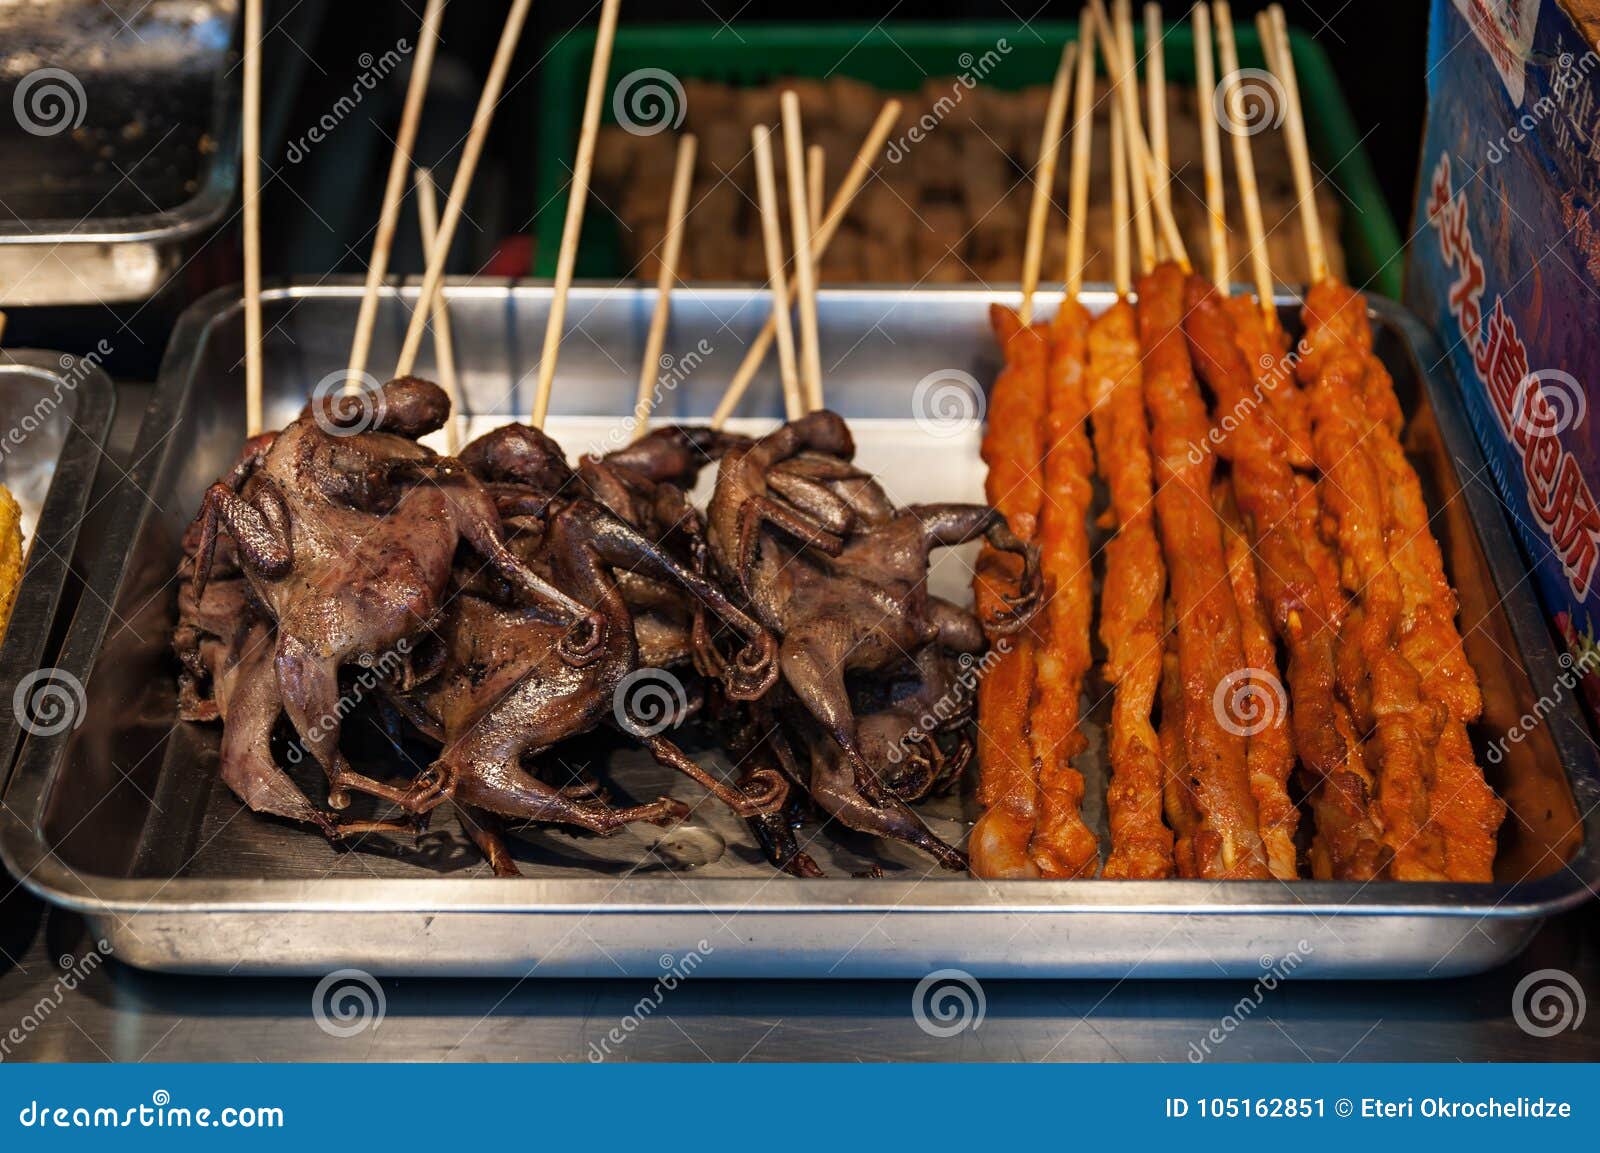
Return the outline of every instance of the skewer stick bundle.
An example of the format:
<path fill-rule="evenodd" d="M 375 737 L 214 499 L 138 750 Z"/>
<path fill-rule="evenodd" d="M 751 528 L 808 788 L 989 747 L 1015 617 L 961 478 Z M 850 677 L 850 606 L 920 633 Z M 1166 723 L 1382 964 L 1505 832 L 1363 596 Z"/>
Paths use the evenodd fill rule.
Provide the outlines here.
<path fill-rule="evenodd" d="M 1160 5 L 1150 1 L 1144 6 L 1148 118 L 1150 126 L 1150 142 L 1154 164 L 1153 191 L 1162 212 L 1168 216 L 1172 215 L 1166 84 L 1164 57 L 1164 40 Z"/>
<path fill-rule="evenodd" d="M 429 321 L 432 300 L 438 293 L 453 242 L 510 66 L 512 57 L 533 0 L 513 0 L 456 172 L 442 217 L 436 243 L 428 256 L 423 286 L 406 334 L 394 375 L 403 377 L 412 371 Z"/>
<path fill-rule="evenodd" d="M 784 398 L 787 419 L 794 420 L 804 415 L 806 408 L 802 394 L 797 366 L 784 261 L 774 160 L 770 127 L 758 124 L 753 130 L 753 147 L 765 258 L 772 299 L 772 318 L 776 326 Z"/>
<path fill-rule="evenodd" d="M 1219 290 L 1227 293 L 1231 278 L 1228 234 L 1226 221 L 1220 139 L 1220 126 L 1216 118 L 1205 106 L 1216 86 L 1215 67 L 1209 4 L 1202 2 L 1195 5 L 1193 23 L 1197 86 L 1201 109 L 1200 120 L 1210 255 L 1214 283 Z"/>
<path fill-rule="evenodd" d="M 453 345 L 453 332 L 446 297 L 441 293 L 435 296 L 433 304 L 433 331 L 440 385 L 449 397 L 451 412 L 444 429 L 447 455 L 455 456 L 459 448 L 458 418 L 461 413 L 460 392 Z M 435 185 L 430 168 L 420 167 L 415 170 L 414 179 L 423 250 L 430 252 L 437 238 L 439 217 Z"/>
<path fill-rule="evenodd" d="M 1114 227 L 1113 257 L 1114 283 L 1118 297 L 1126 297 L 1131 289 L 1131 242 L 1129 214 L 1128 162 L 1122 108 L 1114 100 L 1110 108 L 1111 198 Z"/>
<path fill-rule="evenodd" d="M 403 201 L 406 175 L 412 164 L 412 156 L 437 45 L 446 0 L 429 0 L 423 16 L 423 21 L 386 184 L 347 369 L 346 390 L 353 390 L 366 370 L 376 320 L 380 287 L 387 273 Z"/>
<path fill-rule="evenodd" d="M 673 181 L 669 197 L 667 229 L 662 248 L 656 300 L 642 363 L 634 412 L 636 440 L 647 432 L 671 308 L 670 297 L 676 282 L 698 142 L 693 134 L 685 134 L 679 139 Z"/>
<path fill-rule="evenodd" d="M 1142 173 L 1145 180 L 1153 180 L 1154 162 L 1140 124 L 1136 91 L 1132 85 L 1117 85 L 1120 70 L 1127 64 L 1131 66 L 1131 54 L 1126 55 L 1119 49 L 1116 36 L 1105 11 L 1103 0 L 1090 0 L 1102 53 L 1106 57 L 1116 93 L 1120 101 L 1127 147 L 1131 162 Z M 1155 208 L 1163 239 L 1174 260 L 1186 271 L 1189 267 L 1187 252 L 1173 214 L 1158 203 Z"/>
<path fill-rule="evenodd" d="M 568 295 L 573 275 L 598 134 L 609 63 L 621 0 L 603 0 L 580 135 L 569 194 L 550 312 L 548 317 L 531 420 L 534 427 L 542 428 L 548 409 L 556 369 Z"/>
<path fill-rule="evenodd" d="M 245 326 L 247 436 L 255 436 L 263 430 L 263 394 L 261 274 L 260 133 L 261 109 L 261 59 L 263 31 L 262 0 L 246 0 L 245 9 L 242 187 L 244 219 Z"/>
<path fill-rule="evenodd" d="M 1026 239 L 1021 286 L 1022 294 L 1020 317 L 1023 324 L 1032 323 L 1033 296 L 1038 284 L 1047 215 L 1050 209 L 1076 48 L 1076 44 L 1070 41 L 1063 48 L 1048 101 L 1038 162 L 1035 172 Z"/>
<path fill-rule="evenodd" d="M 1069 179 L 1069 222 L 1064 281 L 1068 297 L 1075 299 L 1080 294 L 1083 280 L 1088 204 L 1088 187 L 1093 131 L 1095 50 L 1091 11 L 1085 7 L 1079 17 L 1079 48 L 1074 96 L 1075 118 L 1073 129 L 1071 164 Z"/>
<path fill-rule="evenodd" d="M 814 411 L 823 407 L 815 277 L 816 272 L 807 199 L 805 154 L 798 96 L 791 90 L 783 93 L 780 100 L 790 203 L 790 217 L 795 259 L 800 325 L 800 372 L 807 408 Z"/>
<path fill-rule="evenodd" d="M 812 245 L 814 257 L 821 258 L 863 184 L 869 175 L 900 115 L 901 103 L 890 99 L 880 112 L 833 198 Z M 709 423 L 713 429 L 720 429 L 738 405 L 758 371 L 776 336 L 776 320 L 771 316 L 757 335 L 731 380 Z M 796 282 L 792 279 L 789 283 L 792 290 Z"/>
<path fill-rule="evenodd" d="M 1133 46 L 1130 0 L 1115 0 L 1112 17 L 1119 53 L 1119 68 L 1116 81 L 1119 95 L 1124 98 L 1124 125 L 1125 143 L 1130 142 L 1136 132 L 1142 135 L 1137 89 L 1138 85 Z M 1147 274 L 1154 268 L 1157 258 L 1155 236 L 1150 218 L 1152 204 L 1151 187 L 1157 176 L 1153 164 L 1145 165 L 1138 163 L 1137 153 L 1132 153 L 1134 162 L 1130 168 L 1130 184 L 1132 213 L 1141 271 Z"/>
<path fill-rule="evenodd" d="M 1286 135 L 1292 170 L 1296 183 L 1298 204 L 1310 266 L 1308 271 L 1311 283 L 1318 283 L 1329 278 L 1329 266 L 1315 200 L 1315 183 L 1312 176 L 1304 119 L 1285 15 L 1281 6 L 1276 5 L 1260 16 L 1258 25 L 1270 68 L 1283 82 L 1286 101 Z"/>
<path fill-rule="evenodd" d="M 1252 270 L 1259 304 L 1270 325 L 1276 325 L 1277 320 L 1273 297 L 1273 283 L 1266 247 L 1264 224 L 1249 135 L 1242 112 L 1237 84 L 1229 82 L 1240 71 L 1230 7 L 1227 0 L 1216 0 L 1215 6 L 1217 39 L 1224 82 L 1230 85 L 1224 96 L 1224 105 L 1229 121 L 1236 172 L 1243 209 Z"/>

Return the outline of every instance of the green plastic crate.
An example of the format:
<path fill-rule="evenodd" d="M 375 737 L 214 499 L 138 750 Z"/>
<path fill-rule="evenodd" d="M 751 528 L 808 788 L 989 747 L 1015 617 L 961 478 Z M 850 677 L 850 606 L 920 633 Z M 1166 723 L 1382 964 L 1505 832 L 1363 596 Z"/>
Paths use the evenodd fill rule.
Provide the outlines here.
<path fill-rule="evenodd" d="M 848 76 L 888 92 L 917 90 L 926 76 L 957 75 L 963 52 L 979 57 L 1004 37 L 1011 50 L 982 83 L 1008 90 L 1051 82 L 1063 42 L 1077 37 L 1076 22 L 1039 22 L 1026 29 L 1016 24 L 948 22 L 877 25 L 740 24 L 737 31 L 711 24 L 622 27 L 616 35 L 607 91 L 625 75 L 640 68 L 664 69 L 680 79 L 710 80 L 754 88 L 790 76 Z M 1342 241 L 1351 281 L 1397 299 L 1402 279 L 1401 240 L 1326 55 L 1313 39 L 1290 32 L 1313 156 L 1342 198 Z M 553 277 L 566 210 L 565 188 L 574 154 L 595 33 L 588 28 L 569 33 L 549 48 L 542 73 L 538 199 L 536 272 Z M 624 273 L 614 220 L 591 206 L 586 215 L 576 274 L 586 279 L 615 279 Z M 1193 84 L 1192 28 L 1183 23 L 1167 30 L 1166 63 L 1172 84 Z M 1254 27 L 1236 28 L 1242 67 L 1263 67 L 1263 57 Z"/>

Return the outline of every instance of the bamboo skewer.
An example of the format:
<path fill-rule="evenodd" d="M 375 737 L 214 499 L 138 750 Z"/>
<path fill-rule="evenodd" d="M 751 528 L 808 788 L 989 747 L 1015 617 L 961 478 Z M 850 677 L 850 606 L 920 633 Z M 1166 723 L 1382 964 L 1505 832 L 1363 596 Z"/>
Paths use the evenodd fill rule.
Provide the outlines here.
<path fill-rule="evenodd" d="M 262 0 L 245 0 L 242 189 L 244 217 L 244 231 L 246 412 L 247 437 L 257 436 L 264 428 L 263 393 L 261 273 L 260 136 L 261 110 L 261 58 L 263 33 Z"/>
<path fill-rule="evenodd" d="M 385 189 L 347 368 L 346 390 L 354 388 L 366 371 L 377 314 L 380 288 L 387 273 L 404 196 L 406 176 L 412 165 L 412 156 L 437 45 L 446 0 L 429 0 L 425 11 Z"/>
<path fill-rule="evenodd" d="M 1117 87 L 1114 82 L 1114 91 L 1121 103 L 1126 145 L 1132 163 L 1147 181 L 1153 178 L 1154 162 L 1139 121 L 1137 96 L 1133 86 Z M 1117 46 L 1117 39 L 1105 11 L 1103 0 L 1090 0 L 1102 52 L 1108 61 L 1108 72 L 1115 83 L 1119 74 L 1112 70 L 1112 61 L 1118 71 L 1131 64 L 1131 53 L 1126 55 Z M 1163 238 L 1173 259 L 1186 270 L 1190 267 L 1187 253 L 1174 215 L 1158 203 L 1156 207 Z"/>
<path fill-rule="evenodd" d="M 1022 298 L 1019 316 L 1024 326 L 1032 322 L 1034 292 L 1038 284 L 1047 216 L 1051 205 L 1071 78 L 1077 45 L 1070 41 L 1063 47 L 1049 97 L 1034 180 L 1026 238 L 1021 284 Z"/>
<path fill-rule="evenodd" d="M 1285 15 L 1280 5 L 1273 5 L 1263 16 L 1261 27 L 1263 44 L 1268 50 L 1269 67 L 1283 82 L 1287 107 L 1287 141 L 1292 171 L 1296 182 L 1298 205 L 1308 255 L 1310 283 L 1315 284 L 1330 278 L 1329 265 L 1322 235 L 1321 222 L 1315 203 L 1315 184 L 1312 174 L 1302 108 Z"/>
<path fill-rule="evenodd" d="M 513 0 L 453 181 L 433 250 L 429 253 L 423 285 L 407 331 L 395 371 L 396 376 L 408 375 L 414 366 L 430 316 L 431 302 L 438 293 L 456 232 L 520 34 L 533 0 Z"/>
<path fill-rule="evenodd" d="M 1231 127 L 1232 147 L 1249 248 L 1249 255 L 1259 303 L 1270 327 L 1278 324 L 1273 298 L 1273 281 L 1266 250 L 1265 231 L 1250 141 L 1241 117 L 1235 88 L 1231 86 L 1224 96 L 1224 105 Z M 1215 7 L 1217 36 L 1221 67 L 1225 78 L 1233 76 L 1240 70 L 1230 8 L 1227 0 L 1216 0 Z"/>
<path fill-rule="evenodd" d="M 1228 233 L 1226 220 L 1219 125 L 1215 117 L 1205 106 L 1216 86 L 1210 10 L 1206 2 L 1196 4 L 1193 14 L 1193 28 L 1204 174 L 1205 198 L 1207 208 L 1209 245 L 1214 285 L 1225 293 L 1230 289 L 1231 275 Z"/>
<path fill-rule="evenodd" d="M 807 176 L 809 223 L 814 235 L 820 226 L 825 194 L 825 149 L 820 145 L 810 145 L 807 149 Z"/>
<path fill-rule="evenodd" d="M 805 156 L 798 98 L 793 91 L 785 91 L 780 100 L 790 203 L 790 219 L 796 272 L 798 307 L 800 323 L 800 374 L 808 410 L 817 410 L 823 407 L 815 277 L 816 272 L 808 210 L 805 171 Z"/>
<path fill-rule="evenodd" d="M 610 58 L 621 0 L 603 0 L 581 129 L 569 192 L 552 298 L 541 355 L 531 425 L 542 429 L 547 414 L 557 365 L 569 290 L 572 281 L 598 134 Z"/>
<path fill-rule="evenodd" d="M 1131 290 L 1131 242 L 1129 213 L 1128 162 L 1122 110 L 1118 102 L 1114 100 L 1110 107 L 1111 163 L 1111 195 L 1114 230 L 1113 255 L 1114 285 L 1119 298 L 1126 298 Z"/>
<path fill-rule="evenodd" d="M 1081 292 L 1084 272 L 1088 203 L 1088 187 L 1093 127 L 1095 54 L 1091 12 L 1085 8 L 1079 18 L 1079 50 L 1074 97 L 1075 116 L 1069 177 L 1069 214 L 1064 283 L 1067 296 L 1075 300 Z"/>
<path fill-rule="evenodd" d="M 1115 0 L 1113 18 L 1119 54 L 1119 68 L 1116 83 L 1119 94 L 1124 94 L 1124 124 L 1125 146 L 1130 143 L 1135 133 L 1142 134 L 1137 89 L 1138 82 L 1133 50 L 1130 0 Z M 1141 272 L 1150 273 L 1157 263 L 1156 239 L 1150 218 L 1154 201 L 1151 190 L 1156 174 L 1153 163 L 1148 166 L 1138 164 L 1136 155 L 1130 149 L 1130 157 L 1136 161 L 1129 166 L 1132 218 Z"/>
<path fill-rule="evenodd" d="M 1144 6 L 1145 27 L 1147 112 L 1150 128 L 1150 143 L 1154 165 L 1153 191 L 1162 211 L 1168 215 L 1172 214 L 1168 136 L 1167 98 L 1164 56 L 1164 40 L 1160 4 L 1150 1 Z"/>
<path fill-rule="evenodd" d="M 444 428 L 447 455 L 454 457 L 460 448 L 458 418 L 461 414 L 460 393 L 448 303 L 441 292 L 435 296 L 432 306 L 433 331 L 439 382 L 449 398 L 450 414 Z M 425 167 L 418 167 L 414 173 L 420 229 L 424 251 L 431 251 L 437 239 L 439 220 L 436 189 L 431 170 Z"/>
<path fill-rule="evenodd" d="M 863 143 L 833 198 L 812 246 L 815 257 L 820 258 L 825 252 L 859 190 L 866 180 L 901 112 L 901 103 L 891 99 L 885 105 Z M 720 429 L 739 404 L 772 345 L 776 334 L 776 321 L 771 316 L 753 341 L 712 416 L 710 422 L 711 428 Z M 791 279 L 788 286 L 793 289 L 795 281 Z"/>
<path fill-rule="evenodd" d="M 794 420 L 804 415 L 806 409 L 798 373 L 785 268 L 779 205 L 770 127 L 758 125 L 752 131 L 763 244 L 772 302 L 772 317 L 776 325 L 781 375 L 787 420 Z"/>
<path fill-rule="evenodd" d="M 679 140 L 673 180 L 669 197 L 667 228 L 662 247 L 656 300 L 642 362 L 634 413 L 636 439 L 646 434 L 653 405 L 655 388 L 660 374 L 660 361 L 670 316 L 670 297 L 676 282 L 697 148 L 696 136 L 685 133 Z"/>

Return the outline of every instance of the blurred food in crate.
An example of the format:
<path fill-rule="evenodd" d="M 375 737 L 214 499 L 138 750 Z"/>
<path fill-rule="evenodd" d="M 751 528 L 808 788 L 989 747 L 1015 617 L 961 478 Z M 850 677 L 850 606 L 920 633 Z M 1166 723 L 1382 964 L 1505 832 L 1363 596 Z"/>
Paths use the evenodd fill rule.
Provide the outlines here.
<path fill-rule="evenodd" d="M 1024 242 L 1031 183 L 1048 85 L 1008 92 L 952 78 L 929 78 L 919 92 L 903 95 L 905 108 L 882 163 L 822 260 L 822 280 L 832 283 L 1003 283 L 1015 280 Z M 679 274 L 684 280 L 765 280 L 750 139 L 752 125 L 777 122 L 779 91 L 791 87 L 799 96 L 808 141 L 825 148 L 827 189 L 836 187 L 886 94 L 846 76 L 824 80 L 797 77 L 752 90 L 701 80 L 684 80 L 687 130 L 702 140 Z M 604 127 L 597 151 L 594 192 L 618 218 L 619 245 L 628 277 L 655 279 L 674 155 L 673 134 L 635 135 L 618 124 Z M 1272 266 L 1288 284 L 1309 280 L 1294 228 L 1279 227 L 1294 211 L 1293 182 L 1282 134 L 1264 131 L 1253 140 Z M 1187 243 L 1202 251 L 1206 227 L 1199 129 L 1196 99 L 1188 89 L 1169 87 L 1169 116 L 1175 209 Z M 1090 211 L 1088 280 L 1110 280 L 1110 206 L 1099 204 Z M 1052 214 L 1045 250 L 1047 278 L 1059 262 L 1065 238 L 1065 216 Z M 1243 225 L 1234 202 L 1229 207 L 1234 252 L 1244 260 Z M 1335 198 L 1321 197 L 1326 236 L 1339 236 Z M 1108 91 L 1101 85 L 1096 133 L 1107 133 Z M 1097 153 L 1091 179 L 1105 185 L 1109 158 Z M 1067 165 L 1058 170 L 1056 203 L 1066 205 Z M 1336 273 L 1344 275 L 1342 251 L 1333 243 L 1329 255 Z M 784 158 L 778 150 L 779 187 L 783 187 Z"/>
<path fill-rule="evenodd" d="M 8 489 L 0 484 L 0 639 L 3 637 L 24 569 L 24 557 L 21 508 Z"/>

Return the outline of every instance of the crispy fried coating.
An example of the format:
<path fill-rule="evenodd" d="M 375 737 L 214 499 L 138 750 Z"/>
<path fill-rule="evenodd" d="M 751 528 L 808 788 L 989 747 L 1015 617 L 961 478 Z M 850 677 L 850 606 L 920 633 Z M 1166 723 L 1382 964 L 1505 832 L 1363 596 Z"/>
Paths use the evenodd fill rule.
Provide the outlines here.
<path fill-rule="evenodd" d="M 1245 730 L 1215 703 L 1226 680 L 1245 669 L 1238 612 L 1228 580 L 1220 522 L 1210 500 L 1214 455 L 1196 449 L 1209 439 L 1210 421 L 1195 377 L 1183 329 L 1185 273 L 1169 261 L 1139 279 L 1138 328 L 1144 356 L 1143 384 L 1155 463 L 1157 512 L 1176 616 L 1178 657 L 1183 697 L 1186 776 L 1200 820 L 1191 849 L 1198 875 L 1207 878 L 1268 878 L 1267 856 L 1258 831 L 1257 803 L 1249 787 Z"/>
<path fill-rule="evenodd" d="M 1111 775 L 1106 797 L 1112 848 L 1104 869 L 1107 878 L 1158 879 L 1173 875 L 1173 834 L 1163 821 L 1165 769 L 1152 715 L 1162 672 L 1166 573 L 1154 524 L 1153 481 L 1135 315 L 1131 305 L 1118 301 L 1092 323 L 1088 337 L 1088 373 L 1094 445 L 1099 471 L 1108 486 L 1115 534 L 1107 545 L 1100 632 L 1106 651 L 1105 676 L 1114 687 L 1109 744 Z"/>
<path fill-rule="evenodd" d="M 25 557 L 21 524 L 21 509 L 8 489 L 0 484 L 0 640 L 3 638 L 24 570 Z"/>
<path fill-rule="evenodd" d="M 1089 314 L 1077 301 L 1064 301 L 1051 325 L 1044 472 L 1044 495 L 1038 535 L 1047 600 L 1041 632 L 1046 636 L 1035 652 L 1036 676 L 1030 719 L 1030 742 L 1038 773 L 1039 811 L 1030 851 L 1041 876 L 1052 878 L 1093 876 L 1099 867 L 1099 843 L 1080 815 L 1086 784 L 1069 760 L 1088 746 L 1078 721 L 1082 684 L 1092 664 L 1090 640 L 1093 594 L 1087 522 L 1092 499 L 1094 462 L 1086 428 L 1088 409 L 1085 385 Z"/>
<path fill-rule="evenodd" d="M 1004 878 L 1039 876 L 1028 850 L 1038 815 L 1038 778 L 1029 739 L 1028 714 L 1036 679 L 1037 616 L 1009 645 L 979 684 L 978 801 L 987 809 L 974 826 L 969 843 L 972 872 L 981 877 Z M 1028 541 L 1036 535 L 1043 499 L 1044 424 L 1048 409 L 1048 339 L 1043 329 L 1023 325 L 1014 311 L 995 304 L 991 309 L 991 322 L 1006 362 L 991 391 L 981 455 L 987 464 L 986 499 L 1006 517 L 1014 533 Z M 974 584 L 978 610 L 987 619 L 1004 606 L 1003 596 L 1016 590 L 1019 570 L 1016 558 L 986 546 L 980 554 Z"/>
<path fill-rule="evenodd" d="M 1369 813 L 1370 782 L 1366 778 L 1348 709 L 1335 692 L 1335 640 L 1344 605 L 1334 555 L 1318 540 L 1318 513 L 1312 481 L 1295 473 L 1285 448 L 1287 431 L 1263 403 L 1269 388 L 1298 393 L 1292 373 L 1278 361 L 1253 368 L 1246 355 L 1268 345 L 1242 337 L 1235 318 L 1247 313 L 1259 335 L 1266 333 L 1257 304 L 1247 296 L 1223 300 L 1206 282 L 1191 277 L 1187 291 L 1186 332 L 1197 369 L 1216 397 L 1215 424 L 1227 424 L 1233 449 L 1231 482 L 1240 520 L 1254 546 L 1259 590 L 1273 629 L 1287 652 L 1285 685 L 1292 707 L 1289 727 L 1315 829 L 1310 857 L 1314 877 L 1363 880 L 1376 876 L 1382 860 L 1381 845 Z M 1256 775 L 1258 802 L 1277 812 L 1282 802 L 1276 789 Z M 1280 840 L 1273 856 L 1281 863 L 1285 851 Z M 1250 756 L 1257 761 L 1266 756 L 1251 745 Z"/>

